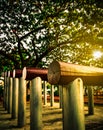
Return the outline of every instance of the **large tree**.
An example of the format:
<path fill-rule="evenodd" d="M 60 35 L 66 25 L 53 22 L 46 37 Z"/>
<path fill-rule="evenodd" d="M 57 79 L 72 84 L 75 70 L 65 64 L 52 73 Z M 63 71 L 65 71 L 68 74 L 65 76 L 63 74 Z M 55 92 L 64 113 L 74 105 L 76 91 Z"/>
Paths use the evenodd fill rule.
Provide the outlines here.
<path fill-rule="evenodd" d="M 68 61 L 75 63 L 89 64 L 88 62 L 91 58 L 91 49 L 95 49 L 100 48 L 102 51 L 103 35 L 103 14 L 102 1 L 98 2 L 94 0 L 89 1 L 85 0 L 81 0 L 75 1 L 77 0 L 63 1 L 54 1 L 46 0 L 48 1 L 40 0 L 35 0 L 34 2 L 30 1 L 19 0 L 19 2 L 10 3 L 6 0 L 2 0 L 0 7 L 1 8 L 0 13 L 1 17 L 0 18 L 1 23 L 0 28 L 1 26 L 0 47 L 0 57 L 2 65 L 13 68 L 22 68 L 25 66 L 35 66 L 43 67 L 45 63 L 49 62 L 53 59 L 57 59 L 61 60 Z"/>

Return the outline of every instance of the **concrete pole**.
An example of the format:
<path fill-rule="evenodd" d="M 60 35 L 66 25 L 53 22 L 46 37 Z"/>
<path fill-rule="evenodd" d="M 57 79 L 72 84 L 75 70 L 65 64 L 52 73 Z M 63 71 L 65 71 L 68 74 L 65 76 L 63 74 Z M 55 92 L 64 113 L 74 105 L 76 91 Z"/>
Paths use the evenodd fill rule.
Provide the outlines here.
<path fill-rule="evenodd" d="M 7 111 L 10 115 L 10 77 L 8 77 L 8 106 L 7 104 L 8 108 L 7 106 Z"/>
<path fill-rule="evenodd" d="M 50 106 L 54 106 L 54 85 L 51 85 L 51 89 L 50 96 Z"/>
<path fill-rule="evenodd" d="M 63 98 L 63 88 L 60 84 L 59 86 L 59 100 L 60 108 L 62 108 L 62 104 L 63 100 L 62 102 Z"/>
<path fill-rule="evenodd" d="M 18 127 L 22 127 L 26 125 L 26 82 L 22 77 L 20 78 L 19 79 L 19 83 L 18 96 Z"/>
<path fill-rule="evenodd" d="M 12 119 L 16 119 L 18 115 L 18 78 L 13 78 L 13 82 L 12 95 L 12 100 L 13 98 L 12 103 Z"/>
<path fill-rule="evenodd" d="M 69 84 L 65 86 L 63 86 L 63 130 L 85 130 L 84 114 L 84 106 L 83 102 L 84 104 L 83 97 L 83 84 L 81 79 L 79 78 L 76 79 L 72 82 Z"/>
<path fill-rule="evenodd" d="M 4 98 L 3 103 L 3 107 L 6 108 L 6 72 L 4 72 L 4 91 L 3 100 Z"/>
<path fill-rule="evenodd" d="M 9 83 L 9 79 L 10 78 L 6 77 L 6 103 L 5 110 L 9 111 L 8 110 L 8 95 Z"/>
<path fill-rule="evenodd" d="M 93 86 L 88 86 L 88 111 L 89 115 L 93 115 L 94 113 L 94 101 L 93 90 Z"/>
<path fill-rule="evenodd" d="M 30 92 L 30 130 L 42 130 L 42 89 L 41 91 L 42 85 L 41 79 L 42 78 L 38 77 L 36 78 L 31 81 Z"/>
<path fill-rule="evenodd" d="M 44 91 L 43 89 L 44 93 L 44 105 L 47 105 L 47 90 L 46 81 L 43 81 L 43 87 Z"/>
<path fill-rule="evenodd" d="M 9 87 L 8 92 L 8 113 L 11 114 L 12 110 L 12 89 L 13 83 L 12 85 L 13 81 L 12 83 L 13 79 L 14 78 L 9 77 L 9 85 L 8 89 Z"/>

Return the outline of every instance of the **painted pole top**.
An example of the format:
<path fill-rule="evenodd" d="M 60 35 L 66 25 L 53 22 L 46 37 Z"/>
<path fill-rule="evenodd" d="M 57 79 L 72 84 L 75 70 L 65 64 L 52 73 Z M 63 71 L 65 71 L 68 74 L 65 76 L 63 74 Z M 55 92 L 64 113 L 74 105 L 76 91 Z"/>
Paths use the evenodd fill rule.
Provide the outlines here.
<path fill-rule="evenodd" d="M 31 80 L 37 77 L 41 77 L 41 79 L 47 81 L 47 76 L 48 70 L 47 69 L 43 69 L 30 67 L 24 67 L 23 72 L 23 78 L 26 80 Z"/>
<path fill-rule="evenodd" d="M 20 69 L 17 69 L 13 70 L 13 78 L 18 78 L 22 77 L 22 71 L 24 70 Z"/>
<path fill-rule="evenodd" d="M 13 71 L 8 71 L 7 76 L 8 77 L 13 77 Z"/>
<path fill-rule="evenodd" d="M 103 69 L 101 68 L 93 67 L 85 66 L 74 64 L 61 62 L 55 61 L 54 61 L 49 65 L 47 77 L 48 77 L 48 82 L 51 84 L 56 84 L 65 85 L 69 83 L 75 79 L 77 78 L 81 78 L 82 79 L 84 84 L 87 85 L 103 85 Z"/>

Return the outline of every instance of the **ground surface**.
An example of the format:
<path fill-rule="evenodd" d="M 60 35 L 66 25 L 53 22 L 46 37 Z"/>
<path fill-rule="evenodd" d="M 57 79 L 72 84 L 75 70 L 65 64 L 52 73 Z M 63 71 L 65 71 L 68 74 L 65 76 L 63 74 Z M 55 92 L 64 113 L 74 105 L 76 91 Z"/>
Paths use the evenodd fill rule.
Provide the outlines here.
<path fill-rule="evenodd" d="M 50 107 L 50 104 L 47 104 L 47 106 L 43 106 L 43 130 L 62 130 L 62 109 L 59 108 L 59 103 L 55 103 L 55 106 L 54 107 Z M 30 130 L 30 113 L 29 109 L 30 105 L 29 102 L 27 103 L 26 116 L 26 126 L 22 128 L 18 128 L 17 125 L 17 120 L 11 119 L 11 114 L 8 114 L 3 107 L 2 102 L 0 104 L 0 130 Z M 84 109 L 85 115 L 85 122 L 86 130 L 103 130 L 103 105 L 95 105 L 94 111 L 95 109 L 95 114 L 90 116 L 89 114 L 88 116 L 88 108 L 86 105 Z"/>

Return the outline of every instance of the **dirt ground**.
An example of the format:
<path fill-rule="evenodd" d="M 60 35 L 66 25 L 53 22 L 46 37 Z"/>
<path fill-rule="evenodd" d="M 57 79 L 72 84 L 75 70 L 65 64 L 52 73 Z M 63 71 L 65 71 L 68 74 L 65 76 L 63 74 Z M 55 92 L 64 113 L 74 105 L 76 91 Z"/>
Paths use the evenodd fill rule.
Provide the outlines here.
<path fill-rule="evenodd" d="M 60 130 L 64 129 L 62 127 L 62 109 L 59 108 L 59 103 L 55 103 L 54 106 L 55 107 L 50 107 L 50 103 L 48 103 L 47 106 L 44 106 L 43 104 L 43 111 L 42 115 L 43 119 L 43 130 Z M 29 102 L 27 103 L 26 114 L 26 126 L 22 128 L 18 128 L 17 125 L 17 120 L 11 119 L 11 114 L 8 114 L 6 110 L 3 107 L 2 102 L 0 102 L 0 130 L 30 130 L 30 108 L 29 110 L 30 105 Z M 95 105 L 94 112 L 95 110 L 95 114 L 90 116 L 89 114 L 88 116 L 88 108 L 86 104 L 84 109 L 85 115 L 85 122 L 86 130 L 103 130 L 103 105 Z"/>

